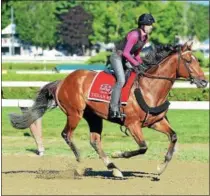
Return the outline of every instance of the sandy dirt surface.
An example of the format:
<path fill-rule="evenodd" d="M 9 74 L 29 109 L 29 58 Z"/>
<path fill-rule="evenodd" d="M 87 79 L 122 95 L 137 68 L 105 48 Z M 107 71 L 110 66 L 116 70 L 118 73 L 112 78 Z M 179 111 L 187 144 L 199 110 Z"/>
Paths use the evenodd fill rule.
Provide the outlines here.
<path fill-rule="evenodd" d="M 104 195 L 149 195 L 153 194 L 158 195 L 187 195 L 191 194 L 196 195 L 209 195 L 209 164 L 196 162 L 193 163 L 174 160 L 171 161 L 166 171 L 160 176 L 160 180 L 156 180 L 154 172 L 156 173 L 157 161 L 145 160 L 141 160 L 141 158 L 121 159 L 113 160 L 121 170 L 125 176 L 124 180 L 115 179 L 111 176 L 111 172 L 107 170 L 100 159 L 86 159 L 78 166 L 75 160 L 66 156 L 47 156 L 39 157 L 35 155 L 30 156 L 22 155 L 2 155 L 2 195 L 10 194 L 21 195 Z M 78 176 L 76 170 L 86 168 L 85 172 L 83 176 Z"/>

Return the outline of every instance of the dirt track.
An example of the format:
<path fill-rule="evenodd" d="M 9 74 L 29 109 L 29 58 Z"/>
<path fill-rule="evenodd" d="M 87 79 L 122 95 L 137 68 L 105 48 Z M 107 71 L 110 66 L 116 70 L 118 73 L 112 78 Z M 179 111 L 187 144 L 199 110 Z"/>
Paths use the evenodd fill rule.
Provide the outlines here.
<path fill-rule="evenodd" d="M 111 176 L 110 178 L 111 172 L 107 171 L 101 160 L 97 159 L 88 159 L 84 160 L 80 167 L 90 168 L 86 170 L 84 177 L 78 177 L 75 172 L 76 165 L 76 161 L 68 157 L 55 156 L 51 157 L 48 156 L 44 157 L 16 155 L 4 155 L 2 158 L 2 194 L 29 195 L 89 195 L 93 194 L 98 195 L 149 195 L 153 194 L 160 195 L 186 195 L 190 194 L 197 195 L 209 195 L 209 163 L 189 163 L 172 160 L 167 169 L 161 176 L 159 181 L 154 181 L 155 177 L 152 173 L 156 171 L 157 161 L 151 161 L 141 160 L 141 158 L 135 158 L 127 160 L 119 159 L 114 161 L 118 167 L 122 170 L 126 180 L 114 180 Z"/>

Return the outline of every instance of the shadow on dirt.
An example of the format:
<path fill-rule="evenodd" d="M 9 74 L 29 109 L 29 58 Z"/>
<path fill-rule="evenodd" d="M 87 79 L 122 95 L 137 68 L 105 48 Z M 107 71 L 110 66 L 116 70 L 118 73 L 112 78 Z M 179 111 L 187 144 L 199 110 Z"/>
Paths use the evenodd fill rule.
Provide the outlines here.
<path fill-rule="evenodd" d="M 35 171 L 30 170 L 10 171 L 5 171 L 1 173 L 4 174 L 8 174 L 12 175 L 21 174 L 35 174 L 35 178 L 44 179 L 81 179 L 86 177 L 99 178 L 113 180 L 126 180 L 134 178 L 147 178 L 151 180 L 152 181 L 159 181 L 160 179 L 158 175 L 154 173 L 141 172 L 131 171 L 123 171 L 124 178 L 116 178 L 112 176 L 112 172 L 110 171 L 93 171 L 92 168 L 86 168 L 82 173 L 77 170 L 78 169 L 62 170 L 40 170 L 42 169 Z"/>
<path fill-rule="evenodd" d="M 2 174 L 11 174 L 9 175 L 17 174 L 21 175 L 22 174 L 35 174 L 35 178 L 44 179 L 79 179 L 82 177 L 78 175 L 77 171 L 72 169 L 70 170 L 52 170 L 44 170 L 40 169 L 40 170 L 31 171 L 31 170 L 9 171 L 2 172 Z"/>
<path fill-rule="evenodd" d="M 132 178 L 148 178 L 152 180 L 150 181 L 158 181 L 160 180 L 158 175 L 155 173 L 140 172 L 132 171 L 122 171 L 123 176 L 124 176 L 123 180 L 129 179 Z M 100 177 L 106 179 L 111 179 L 115 180 L 120 178 L 116 178 L 112 176 L 112 172 L 110 171 L 93 171 L 92 168 L 87 168 L 84 173 L 84 176 L 93 177 Z"/>

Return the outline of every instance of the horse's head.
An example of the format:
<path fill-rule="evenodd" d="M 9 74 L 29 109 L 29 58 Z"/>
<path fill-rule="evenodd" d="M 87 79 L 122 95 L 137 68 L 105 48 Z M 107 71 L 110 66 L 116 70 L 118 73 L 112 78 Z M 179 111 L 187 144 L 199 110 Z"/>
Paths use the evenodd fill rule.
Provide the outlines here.
<path fill-rule="evenodd" d="M 207 86 L 208 82 L 205 78 L 204 73 L 201 68 L 199 63 L 197 59 L 192 53 L 192 46 L 193 42 L 192 41 L 188 41 L 182 46 L 181 47 L 179 53 L 179 59 L 177 73 L 177 77 L 182 77 L 190 79 L 191 82 L 197 84 L 195 85 L 199 88 L 204 88 Z"/>

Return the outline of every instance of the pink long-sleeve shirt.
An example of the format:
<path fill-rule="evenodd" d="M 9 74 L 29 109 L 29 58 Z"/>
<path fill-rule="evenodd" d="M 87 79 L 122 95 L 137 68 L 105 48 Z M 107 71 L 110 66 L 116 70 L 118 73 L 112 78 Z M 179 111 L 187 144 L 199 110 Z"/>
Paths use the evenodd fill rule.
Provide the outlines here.
<path fill-rule="evenodd" d="M 123 55 L 129 62 L 135 66 L 137 66 L 139 64 L 143 63 L 143 62 L 140 56 L 140 52 L 142 48 L 140 48 L 133 54 L 135 55 L 131 55 L 131 50 L 134 45 L 139 41 L 139 39 L 145 43 L 148 41 L 146 33 L 145 33 L 141 30 L 140 37 L 138 31 L 136 30 L 134 31 L 132 31 L 128 33 L 127 37 L 127 41 L 123 51 Z"/>

